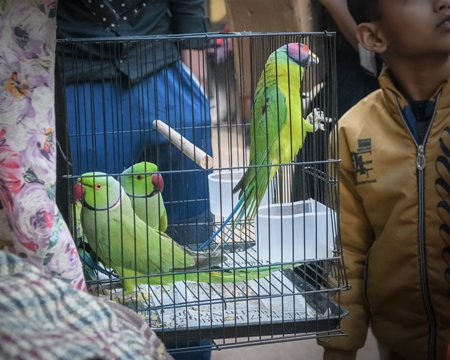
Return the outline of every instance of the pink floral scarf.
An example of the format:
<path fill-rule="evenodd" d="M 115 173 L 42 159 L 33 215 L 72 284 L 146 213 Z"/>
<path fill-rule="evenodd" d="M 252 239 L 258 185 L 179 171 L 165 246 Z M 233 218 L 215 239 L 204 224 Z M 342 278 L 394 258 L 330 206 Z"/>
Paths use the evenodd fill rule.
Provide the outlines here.
<path fill-rule="evenodd" d="M 0 198 L 2 208 L 0 212 L 0 239 L 2 243 L 9 242 L 8 250 L 27 260 L 47 273 L 64 280 L 77 289 L 85 290 L 86 286 L 77 250 L 67 226 L 58 210 L 55 200 L 56 162 L 54 96 L 54 72 L 56 37 L 56 11 L 57 1 L 39 0 L 6 0 L 0 2 Z"/>

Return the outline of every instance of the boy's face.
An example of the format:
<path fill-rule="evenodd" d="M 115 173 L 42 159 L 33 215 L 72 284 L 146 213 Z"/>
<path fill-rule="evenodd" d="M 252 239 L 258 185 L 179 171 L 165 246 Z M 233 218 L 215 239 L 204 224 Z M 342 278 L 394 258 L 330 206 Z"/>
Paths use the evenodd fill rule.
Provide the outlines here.
<path fill-rule="evenodd" d="M 382 16 L 380 21 L 376 23 L 378 28 L 384 36 L 387 46 L 386 55 L 388 52 L 394 53 L 400 56 L 448 56 L 450 53 L 450 0 L 379 0 L 380 7 Z"/>

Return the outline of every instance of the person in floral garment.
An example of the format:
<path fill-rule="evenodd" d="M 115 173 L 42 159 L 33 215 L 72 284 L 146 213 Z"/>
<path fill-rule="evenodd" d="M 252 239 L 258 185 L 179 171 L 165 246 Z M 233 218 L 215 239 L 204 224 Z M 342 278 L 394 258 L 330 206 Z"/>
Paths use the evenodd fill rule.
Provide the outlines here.
<path fill-rule="evenodd" d="M 0 2 L 0 195 L 0 238 L 7 251 L 15 254 L 41 269 L 46 273 L 61 279 L 80 290 L 85 290 L 86 286 L 79 257 L 72 237 L 55 203 L 56 163 L 54 96 L 54 70 L 56 38 L 56 1 L 48 0 L 27 0 L 17 1 L 8 0 Z"/>
<path fill-rule="evenodd" d="M 34 0 L 6 0 L 0 2 L 0 239 L 0 306 L 0 359 L 7 359 L 133 359 L 166 360 L 172 359 L 159 339 L 146 322 L 131 310 L 109 300 L 95 297 L 87 293 L 81 265 L 73 239 L 55 203 L 56 161 L 54 95 L 54 68 L 56 37 L 56 1 Z"/>

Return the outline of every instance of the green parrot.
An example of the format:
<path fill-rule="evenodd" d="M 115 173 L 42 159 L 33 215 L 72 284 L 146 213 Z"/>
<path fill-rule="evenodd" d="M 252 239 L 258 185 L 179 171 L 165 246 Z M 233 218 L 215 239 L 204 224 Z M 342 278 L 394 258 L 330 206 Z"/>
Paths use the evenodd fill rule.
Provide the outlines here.
<path fill-rule="evenodd" d="M 99 259 L 96 255 L 92 250 L 87 243 L 87 239 L 83 233 L 83 229 L 81 223 L 81 219 L 82 201 L 76 201 L 71 209 L 75 208 L 75 215 L 74 222 L 76 229 L 76 237 L 74 239 L 80 259 L 80 260 L 83 265 L 83 270 L 85 274 L 86 279 L 94 279 L 98 278 L 98 272 L 108 276 L 112 276 L 111 272 L 98 265 L 97 261 L 95 261 Z"/>
<path fill-rule="evenodd" d="M 163 177 L 159 174 L 157 165 L 149 162 L 140 162 L 126 169 L 121 175 L 120 181 L 123 188 L 130 199 L 134 210 L 137 216 L 153 228 L 163 232 L 167 231 L 168 221 L 163 199 L 162 194 L 164 187 Z"/>
<path fill-rule="evenodd" d="M 313 132 L 319 129 L 325 130 L 323 123 L 328 122 L 320 111 L 315 110 L 304 119 L 302 115 L 302 98 L 300 90 L 303 76 L 306 68 L 313 64 L 317 64 L 319 60 L 310 50 L 307 45 L 299 43 L 290 43 L 280 47 L 269 56 L 257 85 L 254 102 L 252 107 L 250 125 L 250 155 L 249 166 L 241 179 L 235 187 L 233 193 L 239 192 L 239 200 L 232 212 L 225 220 L 221 226 L 199 249 L 203 249 L 219 234 L 235 215 L 235 225 L 231 231 L 237 227 L 244 216 L 248 220 L 252 220 L 255 216 L 264 195 L 270 182 L 278 170 L 279 164 L 290 163 L 298 153 L 302 146 L 307 133 Z M 232 234 L 228 233 L 226 239 L 230 238 Z"/>
<path fill-rule="evenodd" d="M 168 235 L 150 227 L 133 212 L 130 200 L 116 179 L 101 172 L 85 173 L 79 178 L 74 190 L 75 200 L 82 199 L 83 203 L 81 218 L 83 229 L 89 244 L 106 266 L 112 268 L 123 280 L 123 285 L 126 293 L 134 292 L 134 286 L 139 284 L 162 285 L 185 280 L 213 283 L 245 281 L 267 276 L 272 272 L 283 269 L 281 265 L 255 266 L 250 268 L 222 269 L 219 265 L 227 259 L 219 252 L 196 252 L 183 247 L 174 242 Z"/>

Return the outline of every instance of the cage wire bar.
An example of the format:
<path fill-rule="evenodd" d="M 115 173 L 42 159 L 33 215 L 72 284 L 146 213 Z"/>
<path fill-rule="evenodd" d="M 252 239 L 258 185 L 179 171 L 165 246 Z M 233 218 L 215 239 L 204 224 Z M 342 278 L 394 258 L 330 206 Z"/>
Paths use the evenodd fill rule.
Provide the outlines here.
<path fill-rule="evenodd" d="M 133 309 L 143 317 L 166 344 L 171 344 L 172 352 L 199 348 L 198 340 L 211 339 L 218 348 L 341 335 L 340 321 L 348 312 L 339 305 L 340 292 L 347 287 L 339 238 L 338 213 L 338 140 L 331 131 L 337 120 L 334 33 L 320 33 L 215 33 L 184 36 L 161 36 L 132 38 L 60 39 L 57 44 L 57 70 L 61 78 L 57 86 L 66 104 L 57 108 L 59 121 L 67 121 L 68 135 L 66 142 L 59 140 L 67 160 L 60 180 L 68 183 L 67 216 L 83 262 L 89 291 L 94 295 L 106 297 Z M 209 279 L 219 276 L 220 282 L 192 281 L 203 271 L 194 267 L 187 270 L 155 271 L 148 263 L 162 252 L 149 238 L 156 233 L 158 242 L 163 241 L 164 235 L 148 230 L 140 234 L 133 213 L 120 201 L 118 217 L 110 210 L 118 205 L 109 199 L 104 205 L 99 197 L 89 204 L 75 201 L 74 185 L 79 178 L 98 180 L 90 171 L 104 172 L 124 186 L 123 170 L 140 161 L 154 162 L 165 183 L 162 194 L 168 221 L 166 234 L 183 248 L 197 251 L 221 225 L 237 202 L 237 195 L 231 195 L 231 188 L 249 168 L 251 107 L 257 84 L 269 55 L 283 44 L 300 42 L 307 45 L 320 60 L 317 65 L 306 68 L 300 88 L 289 89 L 301 98 L 304 118 L 315 108 L 322 110 L 329 121 L 322 130 L 308 134 L 302 148 L 292 161 L 278 164 L 279 170 L 271 182 L 254 221 L 245 219 L 243 226 L 235 226 L 234 219 L 201 251 L 211 257 L 219 250 L 224 257 L 208 273 Z M 207 98 L 198 89 L 196 77 L 178 65 L 180 48 L 187 53 L 201 79 Z M 183 141 L 178 147 L 172 142 L 178 133 L 195 145 L 191 158 L 210 156 L 206 163 L 194 162 L 185 153 L 189 147 Z M 156 119 L 169 126 L 168 141 L 155 124 Z M 226 282 L 225 275 L 247 270 L 249 274 Z M 124 291 L 124 280 L 138 280 L 133 292 Z M 284 266 L 268 274 L 263 271 L 268 264 Z M 137 261 L 147 262 L 147 272 L 134 266 Z M 159 204 L 156 209 L 149 206 L 144 211 L 162 214 Z M 94 214 L 94 225 L 86 223 L 89 211 Z M 154 172 L 140 170 L 133 175 L 142 177 Z M 187 81 L 187 87 L 181 88 L 173 84 Z M 94 235 L 86 232 L 85 225 L 94 229 Z M 92 239 L 101 233 L 103 239 Z M 156 71 L 161 78 L 155 82 Z M 91 259 L 96 266 L 88 266 Z"/>

